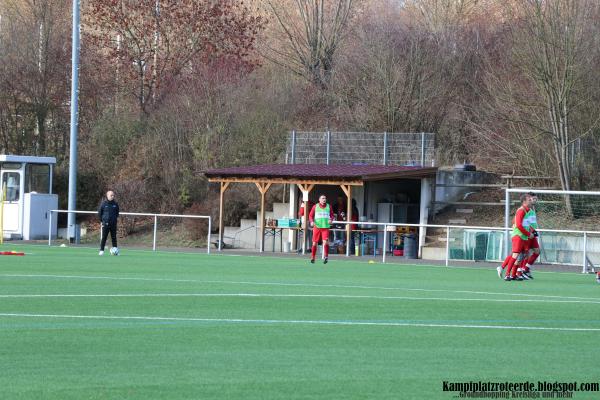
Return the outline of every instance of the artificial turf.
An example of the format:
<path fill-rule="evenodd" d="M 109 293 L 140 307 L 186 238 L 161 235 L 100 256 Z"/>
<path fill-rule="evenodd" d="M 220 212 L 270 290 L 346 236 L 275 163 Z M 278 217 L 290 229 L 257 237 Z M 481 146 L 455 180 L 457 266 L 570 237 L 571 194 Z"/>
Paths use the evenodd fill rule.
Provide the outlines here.
<path fill-rule="evenodd" d="M 574 273 L 536 273 L 534 282 L 502 282 L 491 269 L 456 268 L 370 264 L 365 261 L 334 259 L 328 264 L 309 264 L 307 259 L 193 254 L 122 250 L 120 257 L 100 256 L 93 249 L 3 245 L 0 250 L 26 251 L 25 257 L 0 256 L 0 399 L 313 399 L 448 399 L 458 395 L 442 391 L 442 381 L 561 381 L 600 382 L 600 287 L 591 276 Z M 576 392 L 574 399 L 598 398 L 600 393 Z"/>

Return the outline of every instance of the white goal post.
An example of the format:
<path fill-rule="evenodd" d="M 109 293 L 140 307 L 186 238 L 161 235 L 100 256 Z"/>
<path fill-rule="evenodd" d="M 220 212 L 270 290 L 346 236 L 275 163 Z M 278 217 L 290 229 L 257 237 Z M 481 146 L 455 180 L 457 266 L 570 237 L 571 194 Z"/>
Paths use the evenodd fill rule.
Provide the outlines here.
<path fill-rule="evenodd" d="M 520 206 L 519 195 L 533 191 L 539 199 L 535 207 L 538 218 L 540 237 L 540 246 L 542 250 L 541 260 L 546 263 L 570 265 L 582 265 L 582 272 L 589 272 L 594 270 L 594 264 L 600 263 L 600 236 L 597 231 L 600 224 L 600 191 L 586 191 L 540 190 L 533 188 L 507 188 L 505 192 L 505 210 L 506 246 L 510 249 L 510 233 L 509 229 L 512 225 L 515 211 Z M 544 230 L 553 230 L 545 234 Z"/>

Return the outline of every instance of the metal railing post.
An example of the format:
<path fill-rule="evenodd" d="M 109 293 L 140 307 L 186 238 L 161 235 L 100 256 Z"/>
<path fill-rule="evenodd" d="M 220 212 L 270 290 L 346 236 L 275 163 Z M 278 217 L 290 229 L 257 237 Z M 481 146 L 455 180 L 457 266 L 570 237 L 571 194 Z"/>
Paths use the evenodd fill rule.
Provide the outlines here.
<path fill-rule="evenodd" d="M 450 248 L 450 226 L 447 226 L 446 243 L 446 250 L 445 265 L 448 266 L 449 266 Z"/>
<path fill-rule="evenodd" d="M 296 156 L 296 130 L 292 130 L 291 150 L 291 164 L 295 164 Z"/>
<path fill-rule="evenodd" d="M 384 139 L 383 158 L 383 165 L 387 165 L 388 159 L 388 136 L 387 132 L 388 131 L 384 132 Z"/>
<path fill-rule="evenodd" d="M 153 251 L 156 251 L 156 246 L 157 228 L 157 222 L 158 216 L 156 215 L 154 215 L 154 221 L 153 238 Z"/>
<path fill-rule="evenodd" d="M 584 232 L 583 235 L 583 264 L 582 273 L 587 273 L 587 232 Z"/>
<path fill-rule="evenodd" d="M 49 234 L 48 242 L 48 246 L 51 246 L 52 236 L 52 215 L 53 211 L 51 209 L 49 212 L 49 226 L 48 230 Z"/>
<path fill-rule="evenodd" d="M 328 130 L 327 129 L 326 136 L 326 164 L 329 165 L 330 163 L 330 158 L 331 140 L 331 132 Z"/>
<path fill-rule="evenodd" d="M 384 224 L 384 234 L 383 238 L 382 257 L 382 262 L 384 263 L 386 262 L 386 258 L 387 240 L 388 233 L 387 230 L 387 226 L 388 225 Z"/>
<path fill-rule="evenodd" d="M 505 190 L 505 221 L 504 228 L 505 226 L 504 237 L 504 246 L 507 252 L 511 247 L 509 230 L 510 206 L 510 193 L 508 187 Z"/>
<path fill-rule="evenodd" d="M 207 254 L 210 254 L 211 236 L 211 234 L 212 224 L 211 217 L 209 217 L 208 220 L 208 227 L 207 246 Z"/>
<path fill-rule="evenodd" d="M 423 131 L 421 134 L 421 166 L 422 168 L 425 164 L 425 134 Z"/>

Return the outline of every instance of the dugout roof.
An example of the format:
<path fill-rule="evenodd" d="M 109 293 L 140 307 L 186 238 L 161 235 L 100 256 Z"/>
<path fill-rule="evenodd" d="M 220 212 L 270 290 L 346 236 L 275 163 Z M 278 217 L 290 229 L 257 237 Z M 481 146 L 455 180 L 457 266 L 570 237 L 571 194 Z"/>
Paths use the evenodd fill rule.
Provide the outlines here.
<path fill-rule="evenodd" d="M 265 164 L 252 166 L 225 168 L 209 170 L 205 174 L 210 182 L 259 182 L 282 183 L 345 184 L 361 185 L 367 181 L 372 181 L 398 179 L 419 179 L 436 176 L 437 167 L 394 166 L 376 165 L 337 165 L 315 164 Z"/>

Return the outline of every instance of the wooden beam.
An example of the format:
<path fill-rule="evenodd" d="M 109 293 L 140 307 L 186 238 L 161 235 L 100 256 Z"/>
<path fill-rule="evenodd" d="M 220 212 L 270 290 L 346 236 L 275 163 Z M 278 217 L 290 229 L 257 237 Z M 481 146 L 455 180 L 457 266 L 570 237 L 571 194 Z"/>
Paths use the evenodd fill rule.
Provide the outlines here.
<path fill-rule="evenodd" d="M 261 196 L 260 225 L 260 247 L 259 251 L 264 253 L 264 245 L 265 223 L 265 192 L 261 192 Z M 275 237 L 272 239 L 275 240 Z"/>
<path fill-rule="evenodd" d="M 347 197 L 347 221 L 351 223 L 352 217 L 352 187 L 348 185 L 345 191 L 342 184 L 342 189 L 346 193 Z M 351 251 L 350 247 L 351 243 L 351 225 L 347 223 L 346 228 L 347 235 L 346 240 L 346 256 L 349 256 Z"/>
<path fill-rule="evenodd" d="M 265 223 L 265 197 L 272 184 L 273 183 L 261 182 L 255 182 L 255 186 L 256 185 L 261 195 L 260 223 L 260 247 L 259 251 L 264 253 L 264 245 Z M 275 237 L 272 238 L 275 240 Z"/>
<path fill-rule="evenodd" d="M 303 221 L 302 225 L 304 229 L 302 248 L 302 253 L 305 254 L 306 250 L 308 234 L 310 228 L 308 224 L 308 215 L 311 210 L 308 209 L 308 202 L 310 191 L 314 188 L 315 184 L 307 184 L 295 183 L 299 188 L 303 194 L 304 210 Z"/>
<path fill-rule="evenodd" d="M 349 195 L 349 190 L 350 190 L 348 185 L 343 184 L 341 185 L 340 186 L 345 194 L 346 194 L 347 198 Z"/>
<path fill-rule="evenodd" d="M 224 195 L 225 191 L 229 188 L 230 182 L 221 182 L 220 187 L 220 195 L 219 218 L 219 235 L 218 250 L 220 251 L 222 250 L 223 236 L 223 213 Z M 210 246 L 210 243 L 207 244 Z"/>
<path fill-rule="evenodd" d="M 208 178 L 208 182 L 220 182 L 243 183 L 247 183 L 266 182 L 274 184 L 298 184 L 311 185 L 309 184 L 318 185 L 339 185 L 343 184 L 357 186 L 363 186 L 364 184 L 361 179 L 352 179 L 348 180 L 338 179 L 295 179 L 273 178 L 266 177 L 256 178 L 242 178 L 220 177 L 215 177 L 213 178 Z"/>

